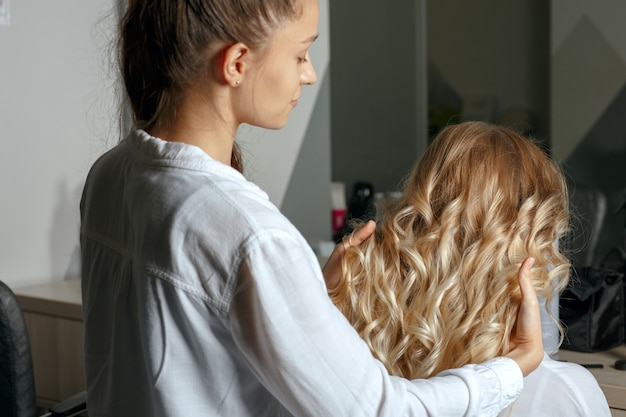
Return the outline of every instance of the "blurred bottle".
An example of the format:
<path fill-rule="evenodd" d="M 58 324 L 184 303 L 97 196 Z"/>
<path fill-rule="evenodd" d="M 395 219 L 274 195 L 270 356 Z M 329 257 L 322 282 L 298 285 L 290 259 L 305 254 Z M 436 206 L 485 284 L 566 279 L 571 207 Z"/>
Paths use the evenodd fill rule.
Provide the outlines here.
<path fill-rule="evenodd" d="M 345 228 L 345 220 L 347 209 L 345 195 L 345 184 L 342 182 L 331 182 L 331 202 L 332 206 L 331 211 L 332 236 L 334 241 L 337 241 L 337 236 L 340 234 L 341 230 Z"/>

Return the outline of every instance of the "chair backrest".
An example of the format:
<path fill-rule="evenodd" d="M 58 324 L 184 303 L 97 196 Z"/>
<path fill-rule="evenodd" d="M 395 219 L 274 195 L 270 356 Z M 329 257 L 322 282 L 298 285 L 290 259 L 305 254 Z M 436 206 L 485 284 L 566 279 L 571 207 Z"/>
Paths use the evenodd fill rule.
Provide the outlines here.
<path fill-rule="evenodd" d="M 30 345 L 23 314 L 15 295 L 5 283 L 0 281 L 0 414 L 4 417 L 33 417 L 37 415 L 35 384 Z"/>

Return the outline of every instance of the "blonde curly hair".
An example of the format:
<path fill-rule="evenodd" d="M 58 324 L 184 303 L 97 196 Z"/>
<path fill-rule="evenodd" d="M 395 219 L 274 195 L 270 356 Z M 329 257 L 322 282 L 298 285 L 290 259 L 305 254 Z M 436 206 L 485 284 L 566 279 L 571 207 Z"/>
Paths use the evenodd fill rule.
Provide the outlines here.
<path fill-rule="evenodd" d="M 341 283 L 330 292 L 331 298 L 367 343 L 375 356 L 384 363 L 391 374 L 413 379 L 430 377 L 446 369 L 484 361 L 508 353 L 510 335 L 515 325 L 520 297 L 517 272 L 524 259 L 534 256 L 533 283 L 538 294 L 546 299 L 546 304 L 567 285 L 570 266 L 568 259 L 559 251 L 556 242 L 567 232 L 569 218 L 567 189 L 562 171 L 539 147 L 513 130 L 481 122 L 467 122 L 445 128 L 431 144 L 405 181 L 402 196 L 380 214 L 374 235 L 361 245 L 348 248 L 343 260 L 343 277 Z"/>

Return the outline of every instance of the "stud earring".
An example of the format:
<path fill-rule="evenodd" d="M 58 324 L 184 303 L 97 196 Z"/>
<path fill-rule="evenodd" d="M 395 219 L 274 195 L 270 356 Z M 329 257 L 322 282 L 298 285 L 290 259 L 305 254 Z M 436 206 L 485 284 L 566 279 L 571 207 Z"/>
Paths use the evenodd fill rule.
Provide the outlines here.
<path fill-rule="evenodd" d="M 239 86 L 240 84 L 240 80 L 236 80 L 235 82 L 235 86 Z"/>

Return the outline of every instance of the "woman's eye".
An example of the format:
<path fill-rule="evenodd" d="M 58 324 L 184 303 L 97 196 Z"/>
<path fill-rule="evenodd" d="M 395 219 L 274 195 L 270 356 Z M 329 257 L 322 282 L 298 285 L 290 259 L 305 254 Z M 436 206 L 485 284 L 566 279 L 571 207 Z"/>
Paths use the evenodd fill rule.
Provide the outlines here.
<path fill-rule="evenodd" d="M 307 63 L 309 60 L 308 56 L 308 52 L 306 52 L 305 55 L 298 57 L 298 63 L 301 64 Z"/>

